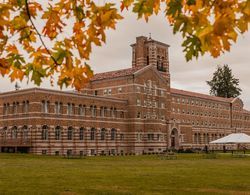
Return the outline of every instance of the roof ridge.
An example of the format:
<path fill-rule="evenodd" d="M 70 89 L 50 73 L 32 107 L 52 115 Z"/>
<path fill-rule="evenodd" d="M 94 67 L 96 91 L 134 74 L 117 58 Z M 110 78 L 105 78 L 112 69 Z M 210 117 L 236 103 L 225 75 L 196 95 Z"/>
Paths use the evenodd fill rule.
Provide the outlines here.
<path fill-rule="evenodd" d="M 181 94 L 181 91 L 183 95 L 191 96 L 195 95 L 194 94 L 198 96 L 195 96 L 195 97 L 206 98 L 214 100 L 216 99 L 217 100 L 225 101 L 230 102 L 235 98 L 227 98 L 215 96 L 207 94 L 196 92 L 185 90 L 173 88 L 170 88 L 170 90 L 173 94 L 175 89 L 176 93 L 180 92 Z"/>
<path fill-rule="evenodd" d="M 133 67 L 125 69 L 121 69 L 112 71 L 104 72 L 95 74 L 91 80 L 91 81 L 95 81 L 105 79 L 107 79 L 121 77 L 130 75 L 141 69 L 145 68 L 145 66 L 139 66 L 137 67 Z"/>
<path fill-rule="evenodd" d="M 102 72 L 94 74 L 94 75 L 103 74 L 110 73 L 114 72 L 128 70 L 133 68 L 131 67 L 132 68 L 127 68 L 123 69 L 113 70 L 105 72 Z"/>

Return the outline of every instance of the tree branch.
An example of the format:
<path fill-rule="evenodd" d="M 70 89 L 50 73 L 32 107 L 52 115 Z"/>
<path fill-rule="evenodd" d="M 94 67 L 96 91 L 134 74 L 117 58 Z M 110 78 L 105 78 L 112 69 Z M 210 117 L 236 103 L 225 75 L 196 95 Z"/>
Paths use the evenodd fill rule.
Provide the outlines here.
<path fill-rule="evenodd" d="M 31 24 L 36 32 L 43 46 L 47 52 L 50 56 L 51 58 L 54 62 L 56 66 L 59 66 L 60 65 L 57 61 L 52 55 L 50 51 L 45 44 L 45 43 L 42 38 L 42 36 L 36 27 L 33 21 L 30 13 L 29 7 L 28 3 L 29 4 L 28 0 L 25 0 L 25 4 L 27 15 L 31 23 Z"/>

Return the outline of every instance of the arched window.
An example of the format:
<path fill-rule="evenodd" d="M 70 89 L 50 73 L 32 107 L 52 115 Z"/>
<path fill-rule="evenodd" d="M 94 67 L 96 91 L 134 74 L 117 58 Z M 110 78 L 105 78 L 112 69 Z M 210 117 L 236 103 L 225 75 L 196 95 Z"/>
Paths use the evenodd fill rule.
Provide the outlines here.
<path fill-rule="evenodd" d="M 7 111 L 6 106 L 6 104 L 4 104 L 3 109 L 3 115 L 6 115 L 7 114 L 6 109 Z"/>
<path fill-rule="evenodd" d="M 106 129 L 104 127 L 101 131 L 101 140 L 105 140 Z"/>
<path fill-rule="evenodd" d="M 157 56 L 157 68 L 159 71 L 160 67 L 160 56 Z"/>
<path fill-rule="evenodd" d="M 90 111 L 92 118 L 94 115 L 94 110 L 92 104 L 90 107 Z"/>
<path fill-rule="evenodd" d="M 68 140 L 72 140 L 73 138 L 73 129 L 74 128 L 70 127 L 69 126 L 67 134 L 67 138 Z"/>
<path fill-rule="evenodd" d="M 110 117 L 113 117 L 114 113 L 113 111 L 113 107 L 111 107 L 110 110 Z"/>
<path fill-rule="evenodd" d="M 198 143 L 201 144 L 201 135 L 202 134 L 198 133 Z"/>
<path fill-rule="evenodd" d="M 25 126 L 23 126 L 23 137 L 24 141 L 26 139 L 28 139 L 28 128 L 25 124 Z"/>
<path fill-rule="evenodd" d="M 104 117 L 107 117 L 107 107 L 104 107 Z"/>
<path fill-rule="evenodd" d="M 7 129 L 9 128 L 5 127 L 3 129 L 3 139 L 6 139 L 7 137 Z"/>
<path fill-rule="evenodd" d="M 114 108 L 114 113 L 113 117 L 117 118 L 117 110 L 118 109 Z"/>
<path fill-rule="evenodd" d="M 147 56 L 147 65 L 149 65 L 149 56 Z"/>
<path fill-rule="evenodd" d="M 161 70 L 164 71 L 164 57 L 162 57 L 161 64 Z"/>
<path fill-rule="evenodd" d="M 79 133 L 79 140 L 84 140 L 84 128 L 80 128 Z"/>
<path fill-rule="evenodd" d="M 48 113 L 49 111 L 49 101 L 44 101 L 43 99 L 42 104 L 42 112 L 44 113 Z"/>
<path fill-rule="evenodd" d="M 28 113 L 29 111 L 29 101 L 23 101 L 22 110 L 23 113 Z"/>
<path fill-rule="evenodd" d="M 115 140 L 116 138 L 116 129 L 112 129 L 111 132 L 111 140 Z"/>
<path fill-rule="evenodd" d="M 198 137 L 196 132 L 194 135 L 194 143 L 197 144 L 198 144 Z"/>
<path fill-rule="evenodd" d="M 97 108 L 98 107 L 94 106 L 93 115 L 95 118 L 97 115 Z"/>
<path fill-rule="evenodd" d="M 73 114 L 74 116 L 75 112 L 75 104 L 72 104 L 71 114 Z"/>
<path fill-rule="evenodd" d="M 83 114 L 85 117 L 86 113 L 86 105 L 83 105 Z"/>
<path fill-rule="evenodd" d="M 25 113 L 28 113 L 29 111 L 29 101 L 26 101 L 25 108 Z"/>
<path fill-rule="evenodd" d="M 60 103 L 59 106 L 60 104 L 59 109 L 59 113 L 62 114 L 63 114 L 63 103 L 61 101 Z"/>
<path fill-rule="evenodd" d="M 12 133 L 11 131 L 12 135 L 12 139 L 17 139 L 18 133 L 17 127 L 15 125 L 12 129 Z"/>
<path fill-rule="evenodd" d="M 72 114 L 72 105 L 73 104 L 69 103 L 67 105 L 67 114 L 70 115 Z"/>
<path fill-rule="evenodd" d="M 48 140 L 48 126 L 44 125 L 42 128 L 42 140 Z"/>
<path fill-rule="evenodd" d="M 91 129 L 90 140 L 95 140 L 95 128 L 93 128 Z"/>
<path fill-rule="evenodd" d="M 100 116 L 103 117 L 104 115 L 104 107 L 100 107 Z"/>
<path fill-rule="evenodd" d="M 213 142 L 214 139 L 214 134 L 211 134 L 211 138 Z"/>
<path fill-rule="evenodd" d="M 59 114 L 59 108 L 60 106 L 59 102 L 55 102 L 55 114 Z"/>
<path fill-rule="evenodd" d="M 17 103 L 15 102 L 13 102 L 13 114 L 16 114 L 17 112 Z"/>
<path fill-rule="evenodd" d="M 6 105 L 6 115 L 8 115 L 10 110 L 9 111 L 10 105 L 8 102 Z"/>
<path fill-rule="evenodd" d="M 55 129 L 55 140 L 60 140 L 61 138 L 61 129 L 58 125 Z"/>
<path fill-rule="evenodd" d="M 207 141 L 207 140 L 205 132 L 203 135 L 204 143 L 205 145 Z"/>
<path fill-rule="evenodd" d="M 80 104 L 78 108 L 78 113 L 81 117 L 83 114 L 83 106 Z"/>

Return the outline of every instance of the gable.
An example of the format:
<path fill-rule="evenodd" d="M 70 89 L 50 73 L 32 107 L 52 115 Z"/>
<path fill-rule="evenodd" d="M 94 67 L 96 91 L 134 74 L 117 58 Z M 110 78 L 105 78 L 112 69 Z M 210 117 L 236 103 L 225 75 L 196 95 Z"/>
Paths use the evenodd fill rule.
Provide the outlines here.
<path fill-rule="evenodd" d="M 231 102 L 233 107 L 237 110 L 242 110 L 244 106 L 243 101 L 239 98 L 234 98 L 232 102 Z"/>
<path fill-rule="evenodd" d="M 165 78 L 155 69 L 156 68 L 152 66 L 148 66 L 146 67 L 141 69 L 134 73 L 135 80 L 135 84 L 136 83 L 144 85 L 146 83 L 150 83 L 150 82 L 157 85 L 159 87 L 166 87 L 168 83 L 166 78 Z"/>

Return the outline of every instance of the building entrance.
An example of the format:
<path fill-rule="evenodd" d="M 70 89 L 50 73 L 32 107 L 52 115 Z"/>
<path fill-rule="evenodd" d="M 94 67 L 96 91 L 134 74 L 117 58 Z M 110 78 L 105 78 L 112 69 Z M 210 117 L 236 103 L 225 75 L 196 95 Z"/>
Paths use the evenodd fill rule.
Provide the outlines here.
<path fill-rule="evenodd" d="M 171 149 L 178 149 L 179 148 L 179 144 L 178 133 L 177 129 L 173 129 L 170 136 L 170 145 Z"/>

